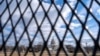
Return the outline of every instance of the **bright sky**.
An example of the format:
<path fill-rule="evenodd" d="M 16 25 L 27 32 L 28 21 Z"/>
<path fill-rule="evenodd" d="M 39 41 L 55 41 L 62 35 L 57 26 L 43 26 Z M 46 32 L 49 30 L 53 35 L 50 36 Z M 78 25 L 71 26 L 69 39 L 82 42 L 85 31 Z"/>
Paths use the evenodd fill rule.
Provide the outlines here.
<path fill-rule="evenodd" d="M 86 25 L 86 27 L 89 31 L 94 37 L 95 39 L 97 36 L 99 28 L 98 25 L 94 19 L 91 15 L 92 14 L 89 14 L 88 19 Z M 79 39 L 80 33 L 82 30 L 82 26 L 79 21 L 77 17 L 76 18 L 75 14 L 71 22 L 70 28 L 73 32 L 76 38 Z M 62 16 L 59 16 L 55 28 L 60 38 L 61 39 L 62 39 L 66 29 L 64 22 L 61 17 Z M 87 11 L 86 10 L 81 3 L 78 3 L 78 5 L 75 11 L 78 16 L 83 23 L 84 23 L 86 15 L 87 15 Z M 41 27 L 42 32 L 45 38 L 45 40 L 46 40 L 51 30 L 51 26 L 49 22 L 47 17 L 45 17 L 45 19 Z M 64 19 L 68 24 L 70 19 L 70 18 L 72 15 L 72 13 L 70 9 L 67 4 L 65 4 L 62 11 L 61 12 L 62 15 Z M 33 19 L 30 24 L 28 28 L 28 31 L 30 39 L 32 39 L 34 36 L 37 29 L 37 27 L 36 23 L 33 17 Z M 94 1 L 93 2 L 91 9 L 90 8 L 91 13 L 93 13 L 97 19 L 98 20 L 100 20 L 99 17 L 100 19 L 100 8 L 98 4 Z M 52 7 L 51 6 L 49 13 L 48 11 L 48 15 L 52 23 L 53 25 L 57 17 L 58 13 L 55 7 L 54 6 L 53 4 Z M 16 25 L 15 31 L 17 39 L 17 41 L 22 34 L 24 30 L 24 26 L 21 18 L 19 19 L 21 19 L 17 26 Z M 10 19 L 6 25 L 3 30 L 4 34 L 4 39 L 6 40 L 12 29 L 11 22 L 11 21 Z M 36 15 L 35 15 L 39 25 L 40 25 L 42 20 L 44 17 L 44 12 L 42 7 L 40 6 L 38 10 L 37 11 Z M 87 31 L 84 31 L 84 33 L 82 37 L 82 45 L 86 45 L 83 43 L 88 42 L 88 45 L 93 45 L 93 43 L 90 36 L 88 35 Z M 74 44 L 75 46 L 75 40 L 74 40 L 72 35 L 71 34 L 69 30 L 67 34 L 66 33 L 66 37 L 64 43 L 65 44 L 69 44 L 73 45 Z M 32 15 L 31 10 L 28 6 L 28 8 L 23 16 L 25 23 L 26 27 L 28 23 Z M 17 22 L 20 16 L 20 13 L 18 8 L 17 8 L 11 19 L 12 19 L 14 27 Z M 8 19 L 9 15 L 8 11 L 7 9 L 1 17 L 2 25 L 3 27 L 4 25 Z M 22 41 L 21 39 L 20 44 L 24 44 L 24 45 L 28 44 L 28 37 L 27 33 L 23 33 L 25 34 L 22 37 Z M 36 11 L 36 9 L 39 4 L 40 3 L 36 0 L 33 0 L 31 3 L 32 10 L 35 11 Z M 42 3 L 46 11 L 47 11 L 51 3 L 50 0 L 44 0 Z M 13 38 L 15 38 L 14 34 L 11 34 L 10 38 L 7 43 L 7 45 L 14 45 L 15 41 L 15 39 Z M 25 9 L 27 5 L 27 1 L 25 0 L 23 0 L 21 4 L 20 5 L 21 10 L 22 14 Z M 60 10 L 61 9 L 63 4 L 63 0 L 55 0 L 55 3 L 57 7 Z M 35 44 L 39 42 L 43 41 L 41 35 L 39 31 L 36 37 L 34 42 Z M 11 12 L 11 14 L 14 10 L 16 6 L 16 0 L 13 0 L 13 1 L 10 5 L 9 7 Z M 0 15 L 1 15 L 7 5 L 5 0 L 0 6 Z M 72 8 L 74 8 L 76 4 L 77 0 L 68 0 L 69 3 Z M 57 44 L 58 42 L 58 40 L 56 36 L 54 31 L 53 31 L 50 37 L 49 43 L 53 37 L 56 41 Z M 85 6 L 89 7 L 90 5 L 91 0 L 82 0 L 82 1 L 85 5 Z M 0 42 L 2 45 L 2 37 L 0 33 Z M 8 2 L 11 0 L 7 0 Z"/>

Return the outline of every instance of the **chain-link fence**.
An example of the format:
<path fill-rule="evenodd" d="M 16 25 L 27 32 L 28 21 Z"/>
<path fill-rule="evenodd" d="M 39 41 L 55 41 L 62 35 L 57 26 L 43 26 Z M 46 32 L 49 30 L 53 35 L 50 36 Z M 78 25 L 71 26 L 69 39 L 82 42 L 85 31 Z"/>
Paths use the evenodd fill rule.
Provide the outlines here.
<path fill-rule="evenodd" d="M 0 56 L 100 56 L 100 45 L 99 47 L 100 41 L 99 43 L 100 37 L 99 39 L 100 35 L 100 1 L 98 0 L 0 0 Z"/>

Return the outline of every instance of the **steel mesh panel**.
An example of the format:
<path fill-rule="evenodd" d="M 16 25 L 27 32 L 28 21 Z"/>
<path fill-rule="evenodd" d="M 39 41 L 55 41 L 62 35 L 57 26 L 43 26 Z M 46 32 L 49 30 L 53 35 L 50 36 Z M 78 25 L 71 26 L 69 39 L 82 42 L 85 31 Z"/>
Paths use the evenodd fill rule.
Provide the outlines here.
<path fill-rule="evenodd" d="M 69 52 L 72 52 L 73 56 L 81 56 L 77 54 L 81 54 L 80 53 L 84 56 L 97 56 L 97 53 L 99 53 L 99 48 L 100 50 L 99 43 L 100 28 L 99 16 L 97 16 L 98 14 L 92 12 L 92 7 L 95 7 L 96 9 L 95 5 L 99 5 L 98 6 L 99 9 L 100 1 L 98 0 L 90 0 L 90 1 L 87 6 L 83 0 L 73 0 L 75 3 L 73 7 L 71 3 L 70 2 L 72 1 L 68 0 L 62 0 L 60 8 L 59 7 L 56 2 L 57 1 L 52 0 L 48 0 L 48 2 L 43 0 L 7 0 L 0 0 L 0 54 L 2 54 L 4 56 L 16 56 L 14 55 L 21 56 L 40 56 L 53 56 L 52 52 L 53 53 L 56 55 L 54 56 L 63 56 L 59 54 L 63 51 L 63 54 L 66 56 L 71 56 L 71 53 Z M 81 44 L 82 42 L 83 37 L 84 39 L 84 34 L 87 34 L 90 38 L 94 45 L 91 50 L 93 50 L 89 54 L 90 50 L 87 50 L 91 47 L 86 47 L 86 48 Z M 73 40 L 71 41 L 74 41 L 74 45 L 75 45 L 72 50 L 72 46 L 66 47 L 64 43 L 67 43 L 64 41 L 68 40 L 68 41 L 70 40 L 66 39 L 68 34 L 70 34 Z M 93 23 L 93 24 L 97 26 L 98 28 L 94 29 L 98 31 L 91 33 L 90 29 L 87 26 L 87 24 L 91 25 L 88 20 L 90 20 L 91 18 Z M 77 20 L 74 22 L 78 22 L 80 26 L 80 29 L 74 29 L 77 31 L 72 30 L 73 28 L 71 27 L 74 21 L 72 20 Z M 82 9 L 81 8 L 82 6 L 85 11 L 85 16 L 83 16 L 83 20 L 79 15 L 77 12 Z M 52 50 L 54 49 L 55 49 L 53 44 L 55 44 L 55 41 L 57 42 L 57 47 L 56 51 L 53 52 Z M 64 28 L 63 30 L 58 29 L 57 27 L 59 27 L 59 24 L 63 24 L 62 28 Z M 68 18 L 66 14 L 65 16 L 64 13 L 65 12 L 69 13 L 70 10 L 70 13 Z M 49 47 L 50 47 L 50 40 L 51 42 L 51 47 L 53 47 L 52 49 L 51 51 Z M 40 45 L 35 45 L 36 43 L 36 41 L 40 42 L 38 44 Z M 63 33 L 61 35 L 59 32 L 59 30 Z M 78 31 L 80 32 L 78 34 L 74 34 Z M 49 30 L 49 31 L 45 33 L 45 30 Z M 47 51 L 47 55 L 43 53 L 45 53 L 45 51 Z M 51 13 L 52 10 L 55 13 Z M 38 51 L 40 51 L 38 55 L 37 54 Z M 66 8 L 65 10 L 63 13 L 64 8 Z M 95 36 L 93 35 L 96 33 L 97 33 Z M 87 45 L 89 41 L 85 44 Z M 27 53 L 31 53 L 31 55 L 29 54 Z M 23 45 L 25 46 L 20 46 Z M 57 39 L 55 40 L 53 39 Z M 90 19 L 89 18 L 90 16 Z M 54 35 L 56 36 L 53 36 Z"/>

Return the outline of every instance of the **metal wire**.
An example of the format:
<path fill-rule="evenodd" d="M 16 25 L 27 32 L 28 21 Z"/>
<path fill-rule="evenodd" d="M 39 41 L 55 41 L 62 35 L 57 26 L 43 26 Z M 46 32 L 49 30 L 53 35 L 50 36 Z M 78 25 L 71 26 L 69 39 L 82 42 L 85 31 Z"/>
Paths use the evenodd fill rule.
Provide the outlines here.
<path fill-rule="evenodd" d="M 7 0 L 1 0 L 0 3 L 0 8 L 2 8 L 1 4 L 2 5 L 4 3 L 6 3 L 6 7 L 2 10 L 1 9 L 0 16 L 0 32 L 1 36 L 0 39 L 2 39 L 2 44 L 0 48 L 0 50 L 3 50 L 4 54 L 4 56 L 8 56 L 7 55 L 6 45 L 8 41 L 11 37 L 12 33 L 14 36 L 14 38 L 15 44 L 13 48 L 13 49 L 9 55 L 10 56 L 12 56 L 15 51 L 17 50 L 18 56 L 21 56 L 21 54 L 18 47 L 25 33 L 27 36 L 27 38 L 29 42 L 29 46 L 28 47 L 25 51 L 25 52 L 24 56 L 27 56 L 29 50 L 32 49 L 32 53 L 33 56 L 37 56 L 36 55 L 33 49 L 31 48 L 33 48 L 32 46 L 38 33 L 40 33 L 41 36 L 43 40 L 43 46 L 39 56 L 42 56 L 45 50 L 47 50 L 49 56 L 52 56 L 50 51 L 48 47 L 49 40 L 52 34 L 52 33 L 56 33 L 55 34 L 57 37 L 59 43 L 59 47 L 57 51 L 55 56 L 59 56 L 61 50 L 63 50 L 65 54 L 65 56 L 70 56 L 68 52 L 65 50 L 64 45 L 65 44 L 63 44 L 67 34 L 68 34 L 68 30 L 70 32 L 72 36 L 75 41 L 76 45 L 74 52 L 74 55 L 72 56 L 77 56 L 78 51 L 81 50 L 83 54 L 83 56 L 88 56 L 88 54 L 81 44 L 82 38 L 85 30 L 87 33 L 91 38 L 94 44 L 94 48 L 92 54 L 92 56 L 96 56 L 97 49 L 100 49 L 99 45 L 100 29 L 100 23 L 98 19 L 90 10 L 93 5 L 94 5 L 93 2 L 96 2 L 100 7 L 100 2 L 97 0 L 91 0 L 89 7 L 86 6 L 82 0 L 75 0 L 77 1 L 74 8 L 71 6 L 67 0 L 63 0 L 63 4 L 60 10 L 59 9 L 56 4 L 54 0 L 50 0 L 50 5 L 48 9 L 49 10 L 45 10 L 45 9 L 42 3 L 44 1 L 42 0 L 38 0 L 39 3 L 35 11 L 33 10 L 32 6 L 36 6 L 35 5 L 31 5 L 31 4 L 33 0 L 26 0 L 27 2 L 27 6 L 26 6 L 24 11 L 22 12 L 21 8 L 22 10 L 21 6 L 20 6 L 23 1 L 24 0 L 15 0 L 16 5 L 13 11 L 11 12 L 12 7 L 11 9 L 10 6 L 13 2 L 13 0 L 10 0 L 10 2 Z M 86 27 L 86 25 L 89 15 L 91 15 L 94 19 L 98 25 L 99 29 L 97 33 L 98 33 L 97 36 L 97 37 L 95 40 L 93 35 L 92 37 L 92 35 Z M 73 32 L 70 28 L 70 26 L 72 22 L 74 16 L 75 16 L 81 25 L 82 26 L 82 30 L 79 37 L 79 40 L 77 40 L 77 38 Z M 64 34 L 62 40 L 60 40 L 60 37 L 56 29 L 55 28 L 56 25 L 59 19 L 59 15 L 60 16 L 65 25 L 66 29 Z M 85 19 L 85 20 L 83 23 L 80 19 L 80 18 L 75 11 L 77 8 L 79 3 L 81 3 L 84 8 L 86 9 L 87 13 Z M 50 25 L 51 29 L 51 30 L 48 36 L 47 40 L 46 41 L 43 33 L 41 29 L 42 26 L 45 21 L 46 17 Z M 70 9 L 72 14 L 70 19 L 68 24 L 68 21 L 67 23 L 63 16 L 62 13 L 61 13 L 65 5 L 67 5 Z M 28 31 L 28 27 L 29 27 L 32 21 L 33 20 L 34 20 L 37 26 L 37 29 L 32 39 L 32 41 L 30 35 Z M 52 6 L 54 6 L 56 11 L 57 11 L 58 14 L 54 23 L 54 25 L 51 20 L 51 19 L 48 14 Z M 17 38 L 16 28 L 17 26 L 20 22 L 21 21 L 24 27 L 23 30 L 24 28 L 24 30 L 18 40 L 17 41 L 18 36 Z M 43 9 L 44 15 L 42 20 L 40 24 L 39 25 L 38 20 L 36 16 L 35 16 L 40 7 Z M 26 11 L 27 11 L 29 7 L 30 10 L 32 15 L 28 23 L 27 22 L 27 26 L 26 24 L 24 16 Z M 10 32 L 6 38 L 6 39 L 5 41 L 4 29 L 10 21 L 11 25 L 11 29 L 12 28 Z M 20 14 L 20 16 L 17 21 L 15 24 L 12 19 L 13 15 L 16 11 L 17 10 L 18 10 Z M 5 15 L 5 12 L 8 11 L 8 17 L 5 23 L 3 25 L 2 20 L 3 20 L 2 16 Z"/>

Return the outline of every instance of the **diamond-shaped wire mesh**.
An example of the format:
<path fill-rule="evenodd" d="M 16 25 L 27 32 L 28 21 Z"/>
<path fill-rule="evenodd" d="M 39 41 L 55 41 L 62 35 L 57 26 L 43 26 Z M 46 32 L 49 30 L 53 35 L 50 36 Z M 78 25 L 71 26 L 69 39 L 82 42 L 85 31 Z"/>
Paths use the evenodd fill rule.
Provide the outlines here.
<path fill-rule="evenodd" d="M 100 19 L 99 21 L 100 15 L 100 1 L 98 0 L 60 0 L 62 1 L 58 0 L 0 0 L 0 56 L 100 56 L 100 45 L 99 47 L 100 43 Z"/>

